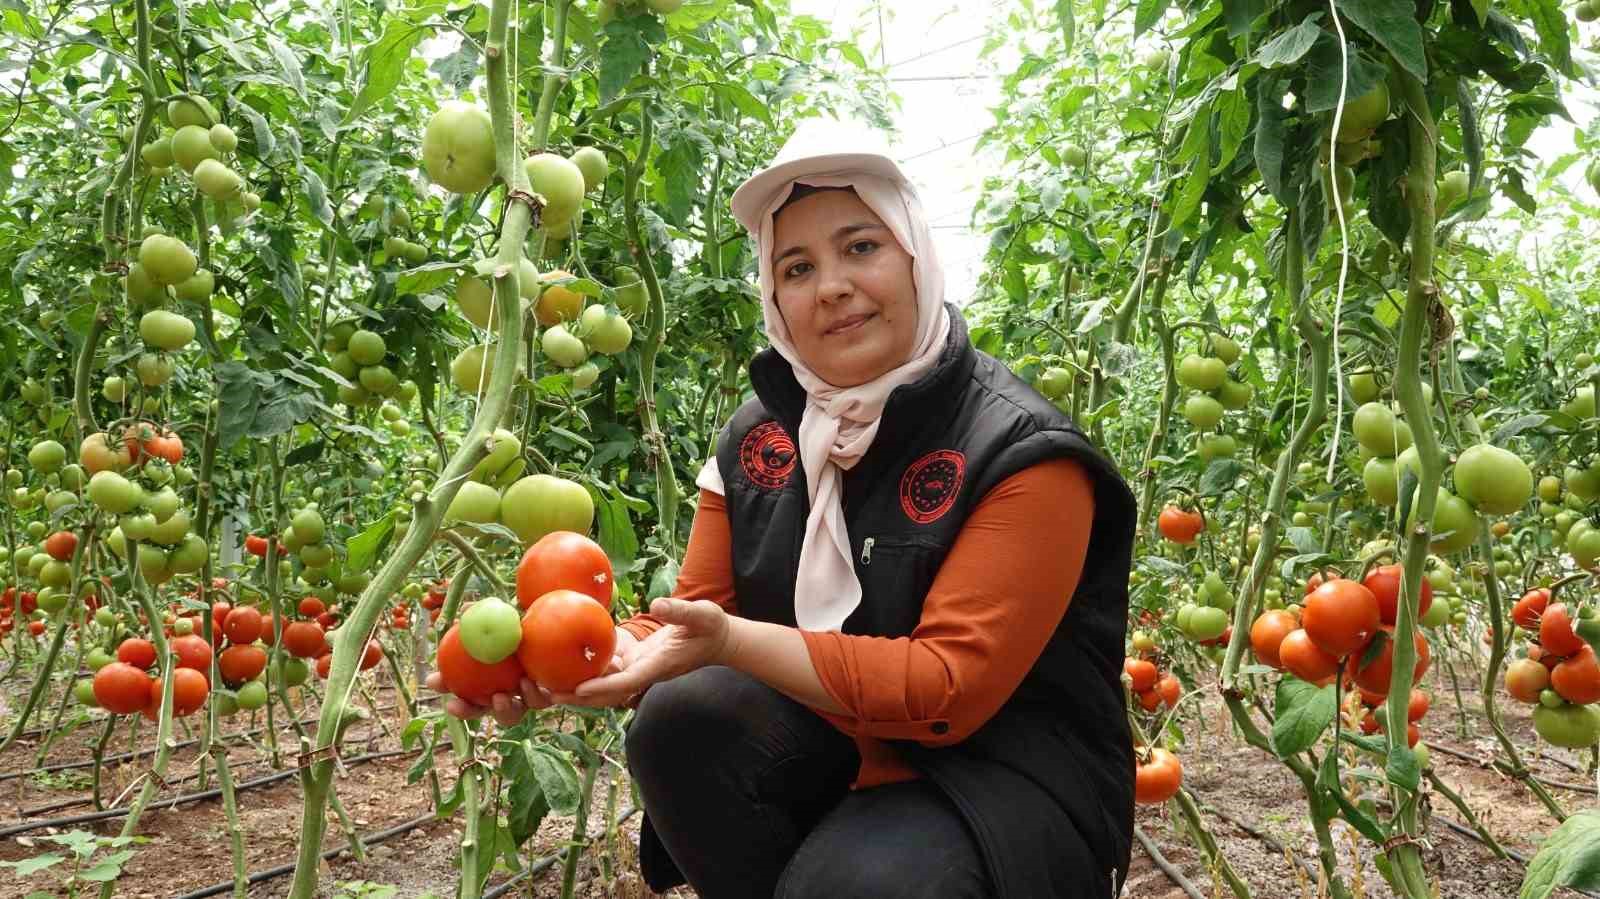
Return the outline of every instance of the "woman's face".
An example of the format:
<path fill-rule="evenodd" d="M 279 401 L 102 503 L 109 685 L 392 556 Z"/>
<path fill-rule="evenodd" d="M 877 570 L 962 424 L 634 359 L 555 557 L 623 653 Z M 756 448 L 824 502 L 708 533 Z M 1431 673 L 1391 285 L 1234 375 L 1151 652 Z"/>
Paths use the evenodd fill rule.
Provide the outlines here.
<path fill-rule="evenodd" d="M 807 366 L 826 382 L 837 387 L 854 387 L 872 380 L 906 362 L 911 357 L 917 330 L 917 306 L 912 256 L 900 246 L 886 225 L 852 190 L 826 190 L 803 197 L 783 209 L 775 219 L 773 268 L 777 304 L 797 351 Z"/>

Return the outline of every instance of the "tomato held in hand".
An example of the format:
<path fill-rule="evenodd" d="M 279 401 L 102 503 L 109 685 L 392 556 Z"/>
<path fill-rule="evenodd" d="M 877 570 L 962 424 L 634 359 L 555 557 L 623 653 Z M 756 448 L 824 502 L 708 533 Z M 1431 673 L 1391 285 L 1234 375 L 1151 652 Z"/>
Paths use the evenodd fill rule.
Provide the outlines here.
<path fill-rule="evenodd" d="M 615 627 L 606 608 L 587 595 L 570 590 L 556 590 L 539 597 L 524 615 L 522 623 L 523 636 L 517 655 L 529 678 L 552 692 L 569 693 L 581 683 L 602 673 L 612 659 L 615 647 Z"/>
<path fill-rule="evenodd" d="M 437 652 L 436 665 L 448 691 L 467 702 L 487 707 L 496 693 L 517 694 L 525 670 L 516 656 L 510 656 L 494 664 L 484 664 L 473 659 L 461 644 L 458 625 L 453 625 L 440 641 Z"/>
<path fill-rule="evenodd" d="M 560 590 L 575 591 L 593 598 L 606 610 L 610 609 L 613 587 L 613 571 L 606 554 L 597 543 L 578 533 L 569 531 L 556 531 L 538 540 L 526 551 L 517 568 L 517 595 L 519 605 L 526 611 L 537 600 L 551 592 Z"/>

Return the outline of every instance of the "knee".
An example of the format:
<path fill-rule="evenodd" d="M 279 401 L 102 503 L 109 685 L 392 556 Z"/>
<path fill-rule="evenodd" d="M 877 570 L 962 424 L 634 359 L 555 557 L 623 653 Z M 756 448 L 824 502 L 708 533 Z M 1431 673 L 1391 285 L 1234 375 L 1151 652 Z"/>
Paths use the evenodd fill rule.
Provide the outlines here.
<path fill-rule="evenodd" d="M 753 688 L 761 685 L 744 674 L 723 666 L 709 666 L 651 686 L 640 701 L 625 738 L 626 755 L 636 776 L 646 776 L 663 762 L 674 758 L 687 759 L 703 758 L 699 750 L 725 744 L 748 719 Z"/>

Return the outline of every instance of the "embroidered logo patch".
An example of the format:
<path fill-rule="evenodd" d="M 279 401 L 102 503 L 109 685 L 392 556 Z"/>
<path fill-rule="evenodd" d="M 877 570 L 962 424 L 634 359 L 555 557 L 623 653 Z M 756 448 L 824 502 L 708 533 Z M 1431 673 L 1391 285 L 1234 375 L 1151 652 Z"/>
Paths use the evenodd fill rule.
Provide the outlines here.
<path fill-rule="evenodd" d="M 742 441 L 740 451 L 740 461 L 746 475 L 753 483 L 767 490 L 777 490 L 786 483 L 794 468 L 797 460 L 796 446 L 778 422 L 769 421 L 751 430 Z"/>
<path fill-rule="evenodd" d="M 912 520 L 920 524 L 928 524 L 945 515 L 953 505 L 962 484 L 965 468 L 964 454 L 953 450 L 939 450 L 925 455 L 908 467 L 900 482 L 899 494 L 903 511 Z"/>

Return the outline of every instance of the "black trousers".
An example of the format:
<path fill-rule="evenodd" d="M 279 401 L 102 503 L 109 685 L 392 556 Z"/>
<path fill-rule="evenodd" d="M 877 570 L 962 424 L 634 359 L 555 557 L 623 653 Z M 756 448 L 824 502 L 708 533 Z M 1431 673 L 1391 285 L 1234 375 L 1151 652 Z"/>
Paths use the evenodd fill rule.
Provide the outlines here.
<path fill-rule="evenodd" d="M 713 666 L 652 686 L 641 701 L 626 738 L 628 764 L 643 800 L 648 831 L 642 836 L 641 859 L 645 879 L 656 891 L 687 882 L 705 899 L 870 899 L 969 899 L 994 893 L 978 845 L 957 809 L 938 788 L 924 779 L 850 792 L 860 760 L 853 741 L 805 707 L 751 677 L 726 667 Z"/>

